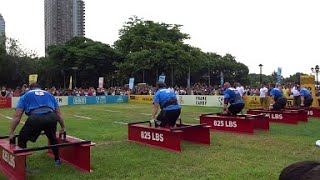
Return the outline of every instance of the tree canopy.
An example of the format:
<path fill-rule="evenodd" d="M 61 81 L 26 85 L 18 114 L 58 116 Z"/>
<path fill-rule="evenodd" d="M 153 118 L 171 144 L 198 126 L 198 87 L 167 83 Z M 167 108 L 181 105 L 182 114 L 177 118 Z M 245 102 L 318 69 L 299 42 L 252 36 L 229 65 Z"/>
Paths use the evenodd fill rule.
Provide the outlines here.
<path fill-rule="evenodd" d="M 84 37 L 76 37 L 64 44 L 53 45 L 48 47 L 47 56 L 39 58 L 34 52 L 22 49 L 18 41 L 10 38 L 6 40 L 6 47 L 0 45 L 0 84 L 13 87 L 27 83 L 29 74 L 39 74 L 38 80 L 42 85 L 47 86 L 66 87 L 70 76 L 76 77 L 76 83 L 77 87 L 81 87 L 98 86 L 98 77 L 104 77 L 107 86 L 120 85 L 127 84 L 130 77 L 134 77 L 136 83 L 143 82 L 154 85 L 160 74 L 166 75 L 166 80 L 167 84 L 172 85 L 187 86 L 189 73 L 191 78 L 191 84 L 198 82 L 204 82 L 211 85 L 219 85 L 221 77 L 230 83 L 239 82 L 243 84 L 259 85 L 260 74 L 249 74 L 249 69 L 245 64 L 238 62 L 234 56 L 230 54 L 220 55 L 213 52 L 204 52 L 199 48 L 186 44 L 184 40 L 191 39 L 190 35 L 181 31 L 182 25 L 161 23 L 143 19 L 133 16 L 128 19 L 119 31 L 119 38 L 112 46 Z M 269 75 L 262 75 L 264 82 L 276 82 L 276 73 Z M 282 81 L 285 83 L 296 82 L 300 75 L 298 73 Z"/>

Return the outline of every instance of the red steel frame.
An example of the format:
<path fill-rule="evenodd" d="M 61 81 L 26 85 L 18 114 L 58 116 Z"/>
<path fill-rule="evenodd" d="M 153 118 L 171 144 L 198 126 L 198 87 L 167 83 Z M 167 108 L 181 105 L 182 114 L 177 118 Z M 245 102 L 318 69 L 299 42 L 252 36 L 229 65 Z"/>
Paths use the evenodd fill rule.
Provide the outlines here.
<path fill-rule="evenodd" d="M 276 111 L 272 110 L 254 109 L 250 109 L 246 112 L 249 114 L 264 114 L 268 117 L 270 122 L 280 123 L 291 124 L 298 124 L 298 122 L 304 120 L 302 119 L 300 114 L 299 111 L 291 110 L 288 111 L 284 110 Z M 306 116 L 305 112 L 303 116 Z"/>
<path fill-rule="evenodd" d="M 247 115 L 231 116 L 219 114 L 204 114 L 200 116 L 200 123 L 205 123 L 209 125 L 210 125 L 211 129 L 216 130 L 222 131 L 239 133 L 248 134 L 253 134 L 255 129 L 262 130 L 269 130 L 269 122 L 267 118 L 263 115 Z"/>
<path fill-rule="evenodd" d="M 297 110 L 302 109 L 306 111 L 307 111 L 308 118 L 309 117 L 320 117 L 320 108 L 318 107 L 288 107 L 285 109 L 293 110 Z"/>
<path fill-rule="evenodd" d="M 189 141 L 194 143 L 205 144 L 210 144 L 210 133 L 209 126 L 205 125 L 181 124 L 177 124 L 177 128 L 175 129 L 156 127 L 152 127 L 141 124 L 128 124 L 128 140 L 131 141 L 152 146 L 155 146 L 160 148 L 177 152 L 181 152 L 181 147 L 180 145 L 182 140 Z"/>
<path fill-rule="evenodd" d="M 25 150 L 14 144 L 9 143 L 8 139 L 0 139 L 0 171 L 11 180 L 26 180 L 26 157 L 32 154 L 32 152 L 14 152 L 20 150 Z M 82 171 L 87 172 L 91 172 L 90 165 L 90 147 L 95 145 L 95 143 L 90 142 L 86 144 L 77 144 L 59 148 L 59 153 L 61 160 L 68 164 L 73 166 Z M 61 138 L 57 133 L 57 138 L 59 143 L 63 144 L 64 143 L 79 143 L 85 140 L 80 139 L 70 136 L 66 136 L 66 138 Z M 48 153 L 49 156 L 53 156 L 52 154 L 52 150 L 49 150 Z"/>

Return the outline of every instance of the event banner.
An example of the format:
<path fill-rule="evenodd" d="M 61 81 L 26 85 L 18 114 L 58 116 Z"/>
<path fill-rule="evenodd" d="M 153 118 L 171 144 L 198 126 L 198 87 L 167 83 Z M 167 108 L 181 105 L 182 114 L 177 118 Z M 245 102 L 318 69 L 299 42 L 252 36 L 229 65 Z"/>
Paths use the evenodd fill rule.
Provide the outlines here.
<path fill-rule="evenodd" d="M 200 95 L 177 95 L 178 103 L 181 105 L 201 106 L 219 107 L 223 107 L 223 103 L 224 99 L 223 96 L 218 96 Z"/>
<path fill-rule="evenodd" d="M 0 98 L 0 108 L 11 108 L 11 98 Z"/>
<path fill-rule="evenodd" d="M 11 108 L 16 108 L 16 104 L 17 106 L 18 101 L 20 98 L 21 97 L 12 97 L 11 100 Z"/>
<path fill-rule="evenodd" d="M 277 83 L 281 84 L 282 74 L 282 68 L 280 67 L 278 67 L 277 72 Z"/>
<path fill-rule="evenodd" d="M 129 88 L 132 89 L 133 89 L 134 85 L 134 78 L 130 78 L 129 81 Z"/>
<path fill-rule="evenodd" d="M 294 106 L 294 100 L 291 96 L 290 98 L 287 98 L 287 105 L 285 106 L 290 107 Z"/>
<path fill-rule="evenodd" d="M 30 74 L 29 77 L 29 84 L 36 83 L 37 81 L 38 74 Z"/>
<path fill-rule="evenodd" d="M 245 103 L 245 108 L 250 109 L 261 108 L 260 99 L 260 97 L 258 96 L 243 96 L 243 99 Z M 270 101 L 267 103 L 270 104 Z"/>
<path fill-rule="evenodd" d="M 300 83 L 301 87 L 303 87 L 307 89 L 312 93 L 312 98 L 313 96 L 314 100 L 312 104 L 312 106 L 318 106 L 318 102 L 315 97 L 316 97 L 315 82 L 315 77 L 312 75 L 302 75 L 304 76 L 300 76 Z"/>
<path fill-rule="evenodd" d="M 62 106 L 68 105 L 68 97 L 66 96 L 55 96 L 55 98 L 59 105 Z"/>
<path fill-rule="evenodd" d="M 100 104 L 117 103 L 124 103 L 128 102 L 128 97 L 126 96 L 116 95 L 114 96 L 69 96 L 68 99 L 68 104 L 71 105 L 77 105 L 94 104 Z"/>
<path fill-rule="evenodd" d="M 166 76 L 162 75 L 160 75 L 159 78 L 159 80 L 157 81 L 161 82 L 165 82 L 165 80 Z"/>
<path fill-rule="evenodd" d="M 104 77 L 99 77 L 98 83 L 98 87 L 101 88 L 103 88 L 104 82 Z"/>
<path fill-rule="evenodd" d="M 153 100 L 153 96 L 151 95 L 130 95 L 129 98 L 129 102 L 136 102 L 141 103 L 152 104 Z"/>
<path fill-rule="evenodd" d="M 72 76 L 70 76 L 69 85 L 69 90 L 72 90 Z"/>
<path fill-rule="evenodd" d="M 106 103 L 127 103 L 128 101 L 128 96 L 114 95 L 116 96 L 106 96 L 107 100 L 106 98 Z"/>

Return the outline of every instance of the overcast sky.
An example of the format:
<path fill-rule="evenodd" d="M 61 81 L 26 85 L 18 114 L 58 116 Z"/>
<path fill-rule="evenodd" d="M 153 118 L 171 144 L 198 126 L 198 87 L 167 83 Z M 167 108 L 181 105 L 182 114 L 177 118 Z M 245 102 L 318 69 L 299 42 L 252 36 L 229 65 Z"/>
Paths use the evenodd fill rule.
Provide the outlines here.
<path fill-rule="evenodd" d="M 259 64 L 263 64 L 262 72 L 269 75 L 281 66 L 283 75 L 287 77 L 297 72 L 311 74 L 311 68 L 320 63 L 320 0 L 314 0 L 116 0 L 112 1 L 106 0 L 85 0 L 86 16 L 86 37 L 112 45 L 118 38 L 118 31 L 131 15 L 136 15 L 142 19 L 171 24 L 183 24 L 182 32 L 190 34 L 191 39 L 185 42 L 206 52 L 213 52 L 223 55 L 229 53 L 236 57 L 236 60 L 243 63 L 249 67 L 250 73 L 259 73 Z M 19 40 L 23 47 L 37 52 L 40 56 L 44 56 L 44 0 L 0 0 L 0 11 L 6 22 L 6 36 Z"/>

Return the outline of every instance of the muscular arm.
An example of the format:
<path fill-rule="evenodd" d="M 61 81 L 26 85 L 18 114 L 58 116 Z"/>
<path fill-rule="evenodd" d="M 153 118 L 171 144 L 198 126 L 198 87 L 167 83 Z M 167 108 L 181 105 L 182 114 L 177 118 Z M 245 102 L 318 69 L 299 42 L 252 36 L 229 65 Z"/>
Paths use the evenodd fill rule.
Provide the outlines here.
<path fill-rule="evenodd" d="M 155 119 L 158 112 L 159 103 L 155 103 L 153 104 L 152 113 L 152 119 Z"/>
<path fill-rule="evenodd" d="M 223 111 L 226 112 L 227 112 L 228 105 L 229 101 L 229 98 L 224 98 L 224 107 Z"/>
<path fill-rule="evenodd" d="M 57 116 L 59 117 L 59 121 L 58 121 L 63 131 L 65 129 L 65 125 L 63 117 L 61 113 L 60 108 L 57 108 L 56 111 Z"/>
<path fill-rule="evenodd" d="M 14 132 L 16 128 L 20 121 L 24 111 L 23 109 L 18 108 L 15 110 L 15 114 L 14 112 L 10 125 L 10 131 L 9 133 L 10 137 L 14 135 Z"/>
<path fill-rule="evenodd" d="M 300 95 L 302 96 L 300 96 L 301 104 L 299 105 L 304 106 L 304 102 L 305 100 L 304 96 Z"/>
<path fill-rule="evenodd" d="M 228 110 L 229 98 L 224 98 L 223 105 L 223 114 L 227 114 Z"/>

